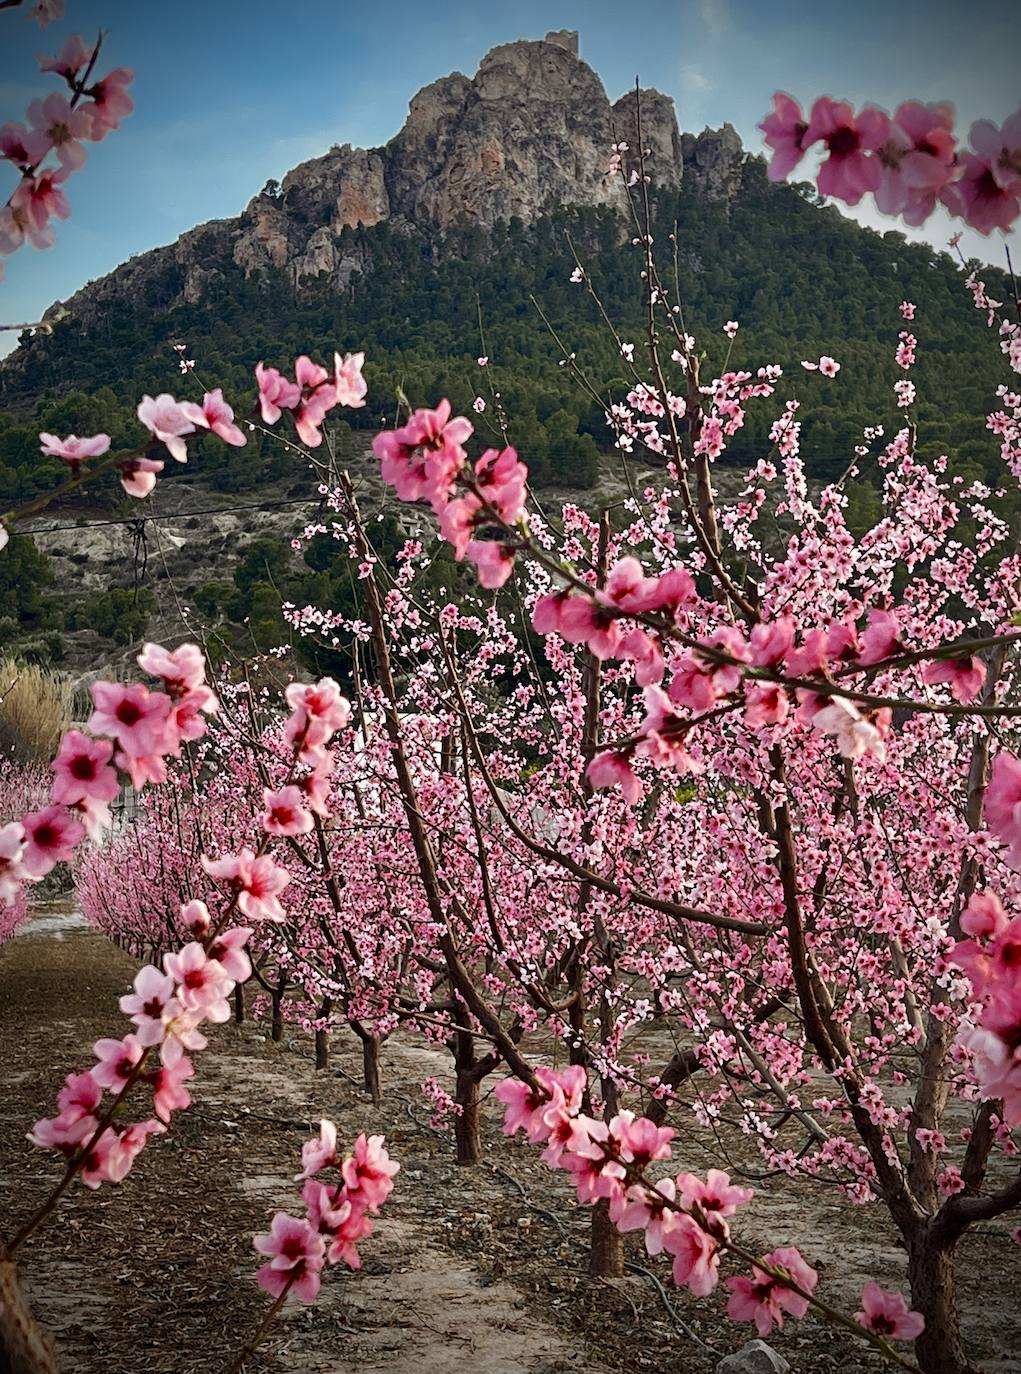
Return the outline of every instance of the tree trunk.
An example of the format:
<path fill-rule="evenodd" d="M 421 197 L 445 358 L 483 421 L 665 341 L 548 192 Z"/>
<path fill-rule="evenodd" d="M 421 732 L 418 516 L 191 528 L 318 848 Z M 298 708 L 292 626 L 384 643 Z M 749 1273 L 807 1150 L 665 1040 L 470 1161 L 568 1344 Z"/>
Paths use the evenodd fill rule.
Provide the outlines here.
<path fill-rule="evenodd" d="M 621 1278 L 624 1273 L 623 1237 L 610 1220 L 607 1199 L 600 1199 L 593 1208 L 590 1238 L 589 1273 L 592 1277 L 609 1278 Z"/>
<path fill-rule="evenodd" d="M 280 1042 L 283 1037 L 283 1026 L 282 1005 L 284 986 L 280 985 L 271 990 L 271 1037 L 274 1042 Z"/>
<path fill-rule="evenodd" d="M 929 1227 L 923 1226 L 908 1239 L 909 1273 L 912 1307 L 925 1318 L 925 1329 L 915 1343 L 915 1355 L 923 1374 L 979 1374 L 975 1366 L 969 1361 L 962 1346 L 956 1288 L 955 1243 L 935 1240 Z"/>
<path fill-rule="evenodd" d="M 328 1067 L 329 1059 L 329 1029 L 326 1027 L 316 1028 L 314 1039 L 315 1065 L 316 1070 L 324 1070 Z M 325 996 L 319 1009 L 319 1018 L 328 1018 L 333 1010 L 333 999 Z"/>
<path fill-rule="evenodd" d="M 480 1093 L 477 1079 L 473 1072 L 458 1072 L 455 1099 L 461 1110 L 455 1116 L 456 1164 L 465 1166 L 478 1164 L 481 1160 L 481 1142 L 479 1118 Z"/>
<path fill-rule="evenodd" d="M 373 1104 L 378 1104 L 381 1099 L 380 1066 L 379 1057 L 379 1038 L 374 1035 L 367 1035 L 362 1038 L 363 1084 L 365 1092 L 369 1095 Z"/>
<path fill-rule="evenodd" d="M 24 1298 L 14 1263 L 6 1258 L 0 1258 L 0 1368 L 7 1374 L 56 1374 L 57 1368 L 51 1340 L 37 1324 Z"/>
<path fill-rule="evenodd" d="M 234 1019 L 236 1024 L 242 1024 L 245 1020 L 245 1012 L 246 1014 L 245 1002 L 244 985 L 240 983 L 236 983 L 234 990 Z"/>

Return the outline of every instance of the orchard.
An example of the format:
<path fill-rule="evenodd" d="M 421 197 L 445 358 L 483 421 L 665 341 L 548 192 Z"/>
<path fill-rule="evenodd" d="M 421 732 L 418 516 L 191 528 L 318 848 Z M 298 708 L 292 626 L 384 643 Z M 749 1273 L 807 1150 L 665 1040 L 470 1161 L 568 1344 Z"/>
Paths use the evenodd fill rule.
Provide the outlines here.
<path fill-rule="evenodd" d="M 34 1187 L 5 1175 L 0 1213 L 0 1367 L 23 1374 L 62 1367 L 31 1296 L 70 1204 L 83 1256 L 111 1192 L 129 1209 L 143 1155 L 147 1228 L 160 1225 L 161 1174 L 223 1047 L 254 1028 L 316 1075 L 356 1062 L 355 1108 L 270 1140 L 294 1194 L 247 1240 L 254 1315 L 230 1349 L 210 1350 L 206 1369 L 288 1368 L 289 1325 L 337 1286 L 356 1300 L 362 1264 L 386 1263 L 390 1220 L 426 1138 L 456 1166 L 445 1173 L 454 1200 L 497 1160 L 519 1161 L 531 1181 L 519 1204 L 531 1227 L 566 1236 L 596 1342 L 601 1301 L 634 1272 L 651 1273 L 667 1313 L 735 1347 L 811 1329 L 798 1362 L 835 1342 L 845 1367 L 974 1374 L 982 1317 L 961 1314 L 972 1234 L 992 1236 L 983 1286 L 1016 1304 L 1021 1233 L 1021 759 L 1018 752 L 1021 555 L 994 488 L 947 475 L 947 456 L 917 443 L 915 365 L 927 324 L 910 300 L 889 300 L 890 409 L 866 427 L 838 480 L 810 482 L 799 452 L 804 413 L 840 401 L 840 359 L 823 353 L 786 370 L 727 320 L 728 366 L 712 377 L 688 325 L 673 243 L 654 242 L 639 110 L 638 145 L 607 148 L 608 173 L 626 186 L 645 337 L 615 337 L 625 388 L 603 395 L 564 339 L 562 364 L 602 409 L 629 488 L 614 508 L 537 501 L 499 389 L 498 358 L 480 357 L 474 420 L 439 397 L 411 397 L 372 442 L 381 478 L 411 531 L 392 562 L 372 542 L 375 517 L 337 455 L 330 424 L 366 403 L 362 352 L 255 368 L 250 394 L 229 397 L 182 354 L 179 392 L 138 397 L 138 443 L 117 451 L 108 435 L 39 435 L 40 450 L 68 465 L 64 483 L 3 513 L 3 543 L 23 519 L 108 471 L 142 504 L 201 434 L 240 449 L 256 431 L 280 438 L 298 471 L 312 470 L 322 505 L 293 545 L 330 538 L 349 562 L 356 606 L 285 605 L 292 629 L 343 665 L 309 682 L 286 656 L 222 653 L 187 606 L 174 644 L 144 643 L 127 681 L 93 681 L 87 713 L 64 730 L 48 770 L 1 761 L 0 938 L 9 954 L 43 884 L 64 865 L 88 926 L 119 948 L 132 973 L 97 1025 L 92 1060 L 67 1060 L 51 1103 L 20 1129 Z M 939 204 L 983 234 L 1010 230 L 1021 213 L 1021 116 L 959 134 L 951 107 L 908 100 L 893 111 L 779 94 L 762 124 L 775 180 L 811 165 L 819 193 L 922 225 Z M 75 35 L 41 67 L 64 85 L 0 131 L 17 184 L 0 215 L 0 252 L 49 246 L 90 141 L 113 136 L 132 108 L 130 71 L 103 71 L 101 44 Z M 1017 301 L 993 301 L 978 275 L 961 276 L 1003 353 L 977 426 L 998 436 L 1004 490 L 1021 479 L 1021 326 Z M 842 1230 L 889 1235 L 899 1272 L 867 1270 L 850 1293 L 840 1250 L 797 1199 L 821 1196 Z M 732 501 L 718 501 L 714 472 L 751 413 L 768 416 L 770 441 Z M 863 531 L 848 519 L 850 492 L 865 469 L 880 474 L 881 510 Z M 395 1047 L 423 1070 L 411 1104 L 387 1078 Z M 472 568 L 469 590 L 453 595 L 436 577 L 438 557 Z M 245 1111 L 263 1113 L 258 1076 L 233 1086 Z M 571 281 L 600 305 L 587 262 L 579 255 Z M 187 1146 L 196 1161 L 218 1149 L 213 1133 Z M 130 820 L 116 815 L 125 788 L 138 798 Z M 656 480 L 634 485 L 639 455 Z M 759 1201 L 780 1199 L 764 1229 Z M 118 1241 L 129 1268 L 135 1234 Z M 44 24 L 62 5 L 36 5 Z"/>

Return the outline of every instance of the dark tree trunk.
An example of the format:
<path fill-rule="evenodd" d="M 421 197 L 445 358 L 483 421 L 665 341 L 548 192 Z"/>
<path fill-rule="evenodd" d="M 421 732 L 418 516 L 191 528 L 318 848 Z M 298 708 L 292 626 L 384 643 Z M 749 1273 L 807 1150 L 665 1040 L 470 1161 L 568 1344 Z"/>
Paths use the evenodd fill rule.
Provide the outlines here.
<path fill-rule="evenodd" d="M 246 1009 L 245 1002 L 244 985 L 240 983 L 235 984 L 233 997 L 234 1001 L 234 1019 L 236 1024 L 242 1024 L 245 1020 Z"/>
<path fill-rule="evenodd" d="M 479 1105 L 480 1097 L 478 1080 L 473 1072 L 458 1072 L 455 1100 L 461 1110 L 455 1116 L 456 1164 L 461 1165 L 477 1165 L 481 1160 L 481 1142 L 479 1118 Z"/>
<path fill-rule="evenodd" d="M 601 1199 L 592 1210 L 589 1267 L 591 1277 L 610 1278 L 621 1278 L 624 1273 L 623 1237 L 610 1220 L 607 1200 Z"/>
<path fill-rule="evenodd" d="M 284 986 L 280 985 L 271 990 L 271 1037 L 274 1042 L 280 1042 L 283 1037 L 283 1023 L 282 1006 Z"/>
<path fill-rule="evenodd" d="M 325 1070 L 329 1063 L 329 1029 L 326 1027 L 316 1028 L 314 1039 L 315 1065 L 316 1070 Z M 319 1018 L 328 1018 L 333 1009 L 333 1000 L 325 996 L 319 1010 Z"/>
<path fill-rule="evenodd" d="M 915 1343 L 915 1355 L 923 1374 L 978 1374 L 976 1367 L 968 1360 L 962 1344 L 956 1291 L 955 1242 L 941 1242 L 934 1238 L 930 1227 L 923 1226 L 908 1239 L 909 1275 L 912 1308 L 921 1313 L 925 1320 L 925 1329 Z"/>
<path fill-rule="evenodd" d="M 380 1065 L 379 1056 L 379 1038 L 374 1035 L 366 1035 L 362 1041 L 363 1083 L 365 1092 L 369 1095 L 373 1104 L 379 1104 L 381 1097 Z"/>

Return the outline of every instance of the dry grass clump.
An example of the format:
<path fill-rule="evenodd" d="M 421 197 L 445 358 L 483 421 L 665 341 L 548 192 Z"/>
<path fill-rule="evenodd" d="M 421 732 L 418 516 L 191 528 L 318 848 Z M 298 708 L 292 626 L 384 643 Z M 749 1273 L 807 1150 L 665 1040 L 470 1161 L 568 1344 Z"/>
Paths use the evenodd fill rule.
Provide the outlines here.
<path fill-rule="evenodd" d="M 36 760 L 49 761 L 56 752 L 61 735 L 72 723 L 73 688 L 69 678 L 34 665 L 20 663 L 6 657 L 0 660 L 0 752 L 21 762 Z"/>

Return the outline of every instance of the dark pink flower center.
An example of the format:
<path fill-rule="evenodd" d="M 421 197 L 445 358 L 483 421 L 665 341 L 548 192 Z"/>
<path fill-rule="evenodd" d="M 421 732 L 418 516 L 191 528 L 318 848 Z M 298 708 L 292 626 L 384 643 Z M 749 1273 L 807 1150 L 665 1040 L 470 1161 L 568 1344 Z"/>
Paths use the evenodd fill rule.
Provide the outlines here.
<path fill-rule="evenodd" d="M 122 724 L 129 727 L 135 725 L 142 717 L 142 713 L 137 704 L 129 700 L 124 700 L 118 706 L 115 713 L 117 720 Z"/>
<path fill-rule="evenodd" d="M 848 126 L 844 126 L 836 131 L 826 139 L 827 146 L 832 157 L 845 158 L 851 156 L 859 150 L 861 143 L 860 136 L 856 130 Z"/>
<path fill-rule="evenodd" d="M 96 762 L 92 757 L 86 754 L 79 754 L 72 759 L 69 766 L 69 771 L 74 778 L 80 781 L 92 781 L 96 775 Z"/>

